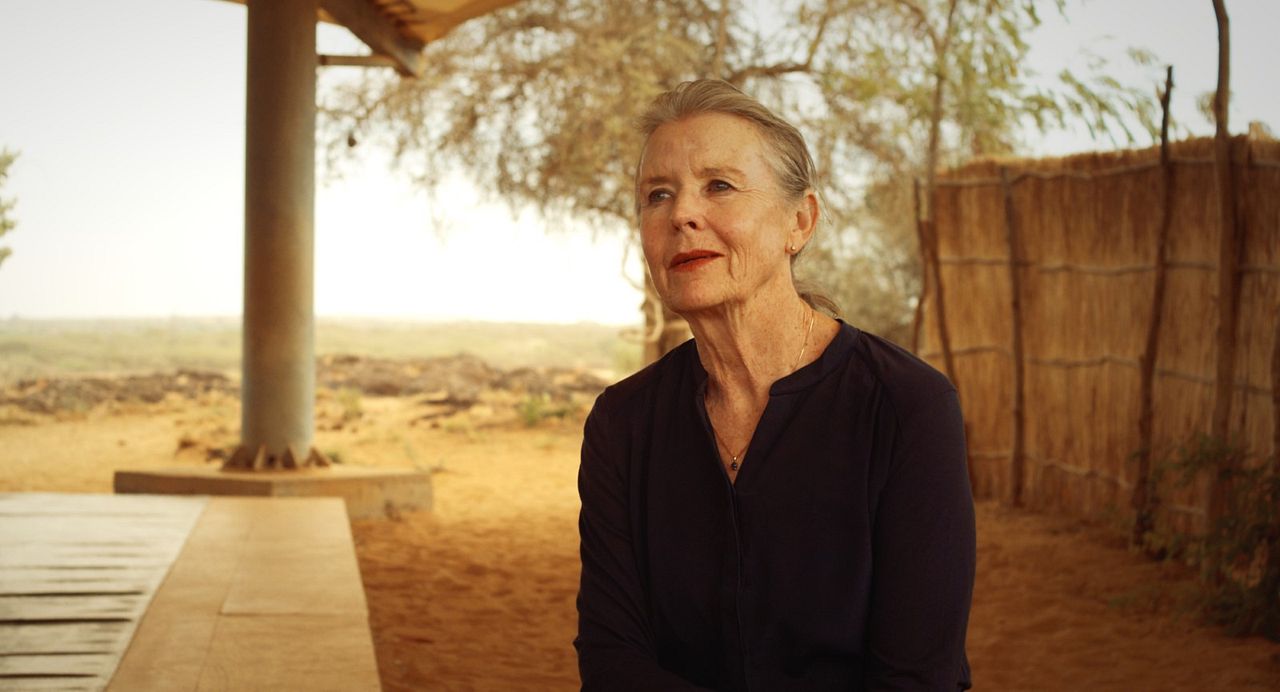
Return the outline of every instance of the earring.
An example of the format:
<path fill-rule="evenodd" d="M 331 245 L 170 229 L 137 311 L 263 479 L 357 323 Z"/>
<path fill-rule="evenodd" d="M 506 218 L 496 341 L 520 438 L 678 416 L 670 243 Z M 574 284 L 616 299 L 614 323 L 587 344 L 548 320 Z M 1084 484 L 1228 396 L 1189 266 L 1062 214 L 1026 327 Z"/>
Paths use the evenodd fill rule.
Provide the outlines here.
<path fill-rule="evenodd" d="M 789 246 L 789 250 L 792 254 L 796 254 L 797 250 L 795 245 L 792 244 Z"/>

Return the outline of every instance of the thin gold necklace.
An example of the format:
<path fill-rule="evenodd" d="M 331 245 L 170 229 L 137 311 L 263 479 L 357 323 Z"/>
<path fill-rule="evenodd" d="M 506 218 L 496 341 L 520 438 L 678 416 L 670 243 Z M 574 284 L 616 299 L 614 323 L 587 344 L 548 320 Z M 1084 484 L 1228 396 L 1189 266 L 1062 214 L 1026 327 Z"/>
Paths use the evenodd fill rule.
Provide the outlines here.
<path fill-rule="evenodd" d="M 791 372 L 795 372 L 799 367 L 801 361 L 807 349 L 807 344 L 811 335 L 816 319 L 816 310 L 810 307 L 811 316 L 804 340 L 799 353 L 791 368 Z"/>
<path fill-rule="evenodd" d="M 731 457 L 730 469 L 736 472 L 739 468 L 741 458 L 749 446 L 750 440 L 746 443 L 738 453 L 734 454 L 720 436 L 717 430 L 712 426 L 713 434 L 717 442 Z M 807 349 L 807 344 L 812 332 L 813 327 L 816 320 L 816 311 L 811 306 L 810 310 L 811 316 L 804 340 L 800 351 L 796 359 L 791 368 L 791 372 L 795 372 L 798 368 L 801 361 Z"/>
<path fill-rule="evenodd" d="M 730 469 L 734 471 L 738 470 L 740 463 L 740 458 L 745 452 L 750 443 L 750 440 L 737 454 L 733 454 L 731 450 L 723 440 L 713 426 L 712 429 L 717 442 L 726 452 L 730 453 L 731 459 Z"/>

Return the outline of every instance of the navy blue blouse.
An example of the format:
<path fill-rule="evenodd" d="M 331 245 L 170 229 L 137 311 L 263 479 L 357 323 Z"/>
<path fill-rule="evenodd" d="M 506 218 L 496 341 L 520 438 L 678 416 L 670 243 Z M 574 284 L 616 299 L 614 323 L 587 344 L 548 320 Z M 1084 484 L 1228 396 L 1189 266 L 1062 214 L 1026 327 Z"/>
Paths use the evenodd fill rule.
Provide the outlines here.
<path fill-rule="evenodd" d="M 706 377 L 692 340 L 601 394 L 586 423 L 579 478 L 582 575 L 578 597 L 579 629 L 575 642 L 584 689 L 852 690 L 859 689 L 956 690 L 970 686 L 964 643 L 974 576 L 975 530 L 961 413 L 955 389 L 942 374 L 892 343 L 844 324 L 821 358 L 775 383 L 735 484 L 723 470 L 704 405 Z"/>

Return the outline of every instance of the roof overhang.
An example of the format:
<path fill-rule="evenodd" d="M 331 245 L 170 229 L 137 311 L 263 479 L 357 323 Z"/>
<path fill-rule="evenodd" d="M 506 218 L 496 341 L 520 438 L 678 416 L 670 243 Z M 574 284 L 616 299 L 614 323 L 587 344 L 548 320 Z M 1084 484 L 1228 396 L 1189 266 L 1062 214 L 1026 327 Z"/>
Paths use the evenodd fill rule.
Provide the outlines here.
<path fill-rule="evenodd" d="M 325 64 L 389 64 L 406 76 L 420 76 L 426 68 L 422 50 L 427 43 L 438 39 L 463 22 L 515 3 L 520 0 L 318 0 L 318 20 L 344 26 L 368 46 L 376 57 L 371 60 L 364 56 L 350 60 L 328 60 Z M 247 0 L 230 0 L 244 5 Z"/>

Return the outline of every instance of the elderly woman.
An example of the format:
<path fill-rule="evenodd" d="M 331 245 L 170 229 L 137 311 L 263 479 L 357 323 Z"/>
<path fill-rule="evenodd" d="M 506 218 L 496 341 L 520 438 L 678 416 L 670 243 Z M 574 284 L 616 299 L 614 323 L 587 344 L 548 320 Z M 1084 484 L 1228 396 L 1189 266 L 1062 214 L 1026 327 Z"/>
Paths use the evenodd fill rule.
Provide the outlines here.
<path fill-rule="evenodd" d="M 582 568 L 577 646 L 584 689 L 693 690 L 963 689 L 970 685 L 964 643 L 974 572 L 974 521 L 958 397 L 948 379 L 900 347 L 822 314 L 794 288 L 791 262 L 811 239 L 819 219 L 814 166 L 799 131 L 726 82 L 705 80 L 683 84 L 657 98 L 640 122 L 646 139 L 636 174 L 635 191 L 645 259 L 663 303 L 688 321 L 695 338 L 601 394 L 587 421 L 579 479 Z"/>

